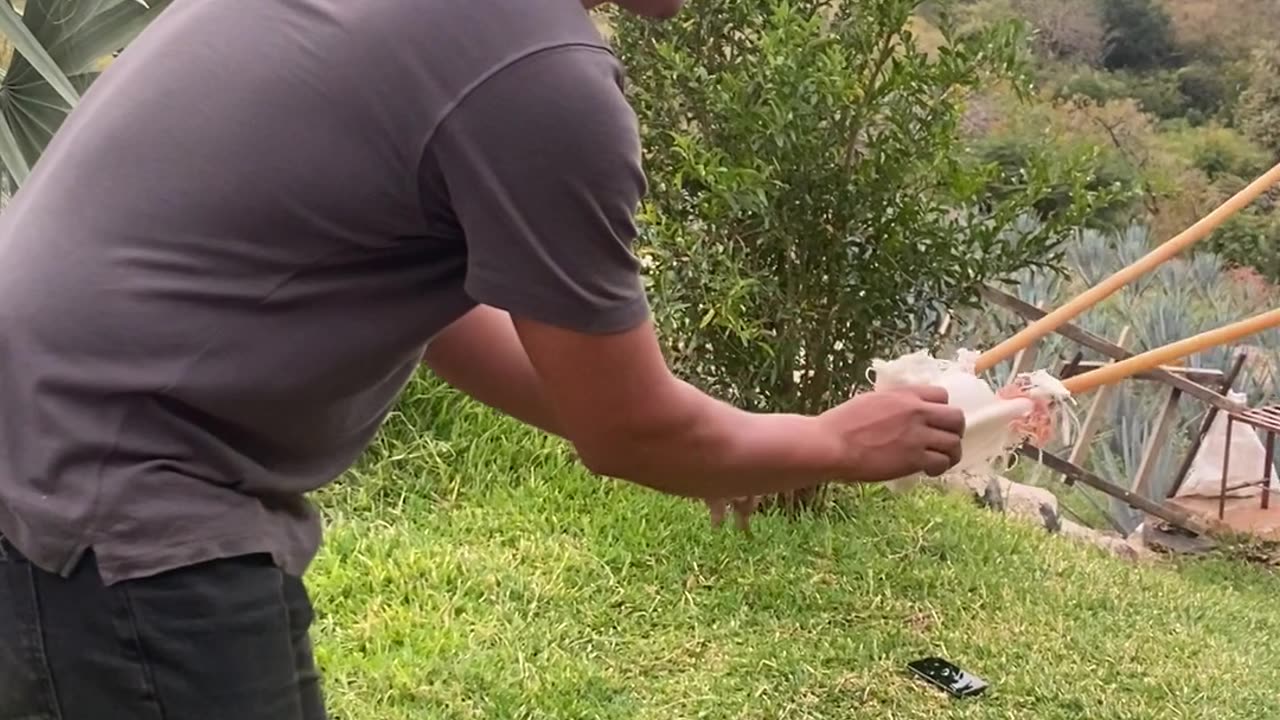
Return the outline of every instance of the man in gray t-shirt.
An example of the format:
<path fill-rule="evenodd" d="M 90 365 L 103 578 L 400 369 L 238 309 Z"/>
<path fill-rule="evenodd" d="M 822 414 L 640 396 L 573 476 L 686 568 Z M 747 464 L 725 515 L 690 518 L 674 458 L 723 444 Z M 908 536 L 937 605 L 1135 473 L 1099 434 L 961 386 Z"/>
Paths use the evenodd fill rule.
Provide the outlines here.
<path fill-rule="evenodd" d="M 645 189 L 636 120 L 622 92 L 622 70 L 579 0 L 278 0 L 241 3 L 177 0 L 86 93 L 0 222 L 0 717 L 297 719 L 324 716 L 307 638 L 311 610 L 300 580 L 320 541 L 319 522 L 305 495 L 341 474 L 361 453 L 420 363 L 479 400 L 567 440 L 596 472 L 690 498 L 715 499 L 777 492 L 828 480 L 867 482 L 947 469 L 957 460 L 964 419 L 935 388 L 867 395 L 815 417 L 748 414 L 718 402 L 672 377 L 658 349 L 632 248 L 634 215 Z M 618 0 L 627 9 L 659 17 L 675 13 L 681 0 Z"/>

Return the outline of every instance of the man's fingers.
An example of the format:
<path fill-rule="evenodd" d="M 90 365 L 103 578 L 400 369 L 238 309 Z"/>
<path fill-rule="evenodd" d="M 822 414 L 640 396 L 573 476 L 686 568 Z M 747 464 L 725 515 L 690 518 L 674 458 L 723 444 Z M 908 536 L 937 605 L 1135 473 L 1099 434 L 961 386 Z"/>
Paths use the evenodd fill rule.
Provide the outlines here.
<path fill-rule="evenodd" d="M 955 464 L 949 455 L 939 452 L 931 450 L 925 451 L 922 463 L 922 468 L 926 475 L 930 477 L 936 478 L 944 474 L 952 468 Z"/>
<path fill-rule="evenodd" d="M 951 458 L 952 465 L 958 464 L 962 458 L 962 445 L 960 437 L 952 433 L 935 430 L 929 433 L 927 440 L 927 448 L 935 452 L 944 454 Z"/>
<path fill-rule="evenodd" d="M 927 423 L 931 428 L 962 437 L 966 429 L 966 419 L 963 411 L 958 408 L 948 406 L 946 407 L 929 408 Z"/>
<path fill-rule="evenodd" d="M 733 511 L 738 529 L 745 532 L 750 533 L 749 518 L 758 507 L 759 497 L 752 496 L 729 499 L 709 499 L 705 501 L 709 509 L 713 528 L 718 528 L 722 526 L 731 508 Z"/>
<path fill-rule="evenodd" d="M 710 513 L 712 528 L 719 528 L 723 523 L 727 512 L 728 506 L 725 500 L 722 499 L 706 500 Z"/>
<path fill-rule="evenodd" d="M 945 405 L 949 402 L 949 394 L 947 390 L 943 388 L 934 386 L 906 386 L 899 389 L 899 391 L 909 393 L 918 397 L 926 402 Z"/>

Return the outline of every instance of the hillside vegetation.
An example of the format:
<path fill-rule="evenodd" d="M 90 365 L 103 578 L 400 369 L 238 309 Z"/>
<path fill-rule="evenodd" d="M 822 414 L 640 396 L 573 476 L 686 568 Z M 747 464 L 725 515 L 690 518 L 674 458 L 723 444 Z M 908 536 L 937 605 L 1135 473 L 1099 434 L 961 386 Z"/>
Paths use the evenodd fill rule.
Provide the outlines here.
<path fill-rule="evenodd" d="M 968 128 L 980 155 L 1005 164 L 1012 185 L 1027 155 L 1038 152 L 1060 153 L 1081 146 L 1097 154 L 1094 167 L 1097 178 L 1133 189 L 1128 203 L 1113 208 L 1107 220 L 1122 225 L 1136 220 L 1150 224 L 1159 238 L 1166 238 L 1193 223 L 1280 159 L 1280 4 L 1269 0 L 1064 0 L 1050 3 L 1037 0 L 961 0 L 955 3 L 922 5 L 922 20 L 973 28 L 1013 18 L 1029 28 L 1037 89 L 1032 105 L 1019 104 L 1001 87 L 991 87 L 971 105 Z M 1217 233 L 1207 245 L 1236 264 L 1253 267 L 1274 279 L 1280 278 L 1280 230 L 1274 192 Z"/>

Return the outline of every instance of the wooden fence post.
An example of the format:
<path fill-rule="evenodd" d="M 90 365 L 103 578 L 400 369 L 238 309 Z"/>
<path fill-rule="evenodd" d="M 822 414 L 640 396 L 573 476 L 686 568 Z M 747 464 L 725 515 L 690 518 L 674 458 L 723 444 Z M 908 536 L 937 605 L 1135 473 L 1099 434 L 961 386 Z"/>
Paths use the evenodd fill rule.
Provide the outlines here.
<path fill-rule="evenodd" d="M 1081 429 L 1080 434 L 1069 457 L 1069 462 L 1078 466 L 1083 466 L 1090 453 L 1090 447 L 1094 437 L 1104 420 L 1113 396 L 1117 389 L 1117 385 L 1109 385 L 1101 388 L 1097 391 Z M 1124 326 L 1116 343 L 1118 347 L 1125 347 L 1131 333 L 1131 327 Z"/>

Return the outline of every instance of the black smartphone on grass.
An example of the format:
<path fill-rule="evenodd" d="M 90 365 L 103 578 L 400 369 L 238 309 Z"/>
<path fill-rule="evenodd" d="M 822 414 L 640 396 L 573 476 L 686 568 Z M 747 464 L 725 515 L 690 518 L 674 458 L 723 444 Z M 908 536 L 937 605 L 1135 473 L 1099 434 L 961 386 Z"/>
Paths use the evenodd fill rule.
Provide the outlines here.
<path fill-rule="evenodd" d="M 958 698 L 974 697 L 983 693 L 990 686 L 987 682 L 976 676 L 966 672 L 954 664 L 941 658 L 931 657 L 914 661 L 908 664 L 908 668 L 921 679 Z"/>

